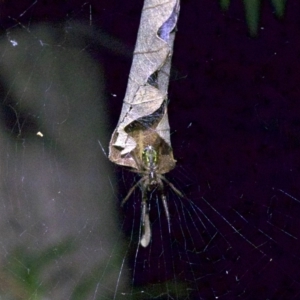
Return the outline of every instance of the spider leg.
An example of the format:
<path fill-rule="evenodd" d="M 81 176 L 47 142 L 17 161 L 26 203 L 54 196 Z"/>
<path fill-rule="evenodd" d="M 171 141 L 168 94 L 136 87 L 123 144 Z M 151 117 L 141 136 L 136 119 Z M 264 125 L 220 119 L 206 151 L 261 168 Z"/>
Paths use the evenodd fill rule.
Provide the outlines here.
<path fill-rule="evenodd" d="M 141 223 L 143 232 L 140 240 L 140 244 L 144 247 L 146 247 L 149 245 L 151 238 L 151 229 L 150 224 L 149 213 L 147 205 L 147 189 L 143 187 L 142 190 L 142 208 Z"/>
<path fill-rule="evenodd" d="M 134 184 L 134 185 L 129 191 L 124 199 L 123 199 L 121 203 L 121 207 L 125 204 L 130 197 L 131 195 L 138 185 L 144 181 L 145 181 L 145 178 L 141 178 L 138 182 Z"/>
<path fill-rule="evenodd" d="M 163 183 L 160 179 L 158 183 L 158 187 L 161 195 L 161 199 L 164 207 L 164 209 L 168 224 L 168 229 L 169 233 L 171 232 L 170 227 L 170 216 L 167 202 L 167 198 L 166 197 L 164 188 Z M 160 176 L 159 180 L 160 178 L 161 178 Z"/>
<path fill-rule="evenodd" d="M 184 198 L 184 196 L 181 191 L 176 188 L 171 182 L 167 180 L 164 176 L 160 175 L 159 178 L 163 180 L 166 184 L 168 184 L 173 191 L 179 196 L 183 198 Z"/>
<path fill-rule="evenodd" d="M 166 197 L 165 195 L 162 195 L 162 200 L 166 216 L 168 224 L 168 229 L 169 233 L 171 232 L 170 227 L 170 217 L 169 213 L 168 206 L 167 202 Z"/>

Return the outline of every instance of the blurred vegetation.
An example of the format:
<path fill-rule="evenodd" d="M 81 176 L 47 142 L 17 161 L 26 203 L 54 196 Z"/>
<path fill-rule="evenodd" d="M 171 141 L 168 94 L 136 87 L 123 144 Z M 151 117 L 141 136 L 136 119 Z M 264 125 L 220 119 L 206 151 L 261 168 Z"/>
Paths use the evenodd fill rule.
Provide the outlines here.
<path fill-rule="evenodd" d="M 75 244 L 74 239 L 69 238 L 56 245 L 51 246 L 43 250 L 33 250 L 25 246 L 17 246 L 10 254 L 7 258 L 6 264 L 0 268 L 0 300 L 40 300 L 51 299 L 51 291 L 58 287 L 61 281 L 65 282 L 67 277 L 72 277 L 73 272 L 72 268 L 67 269 L 62 266 L 61 262 L 68 260 L 68 257 L 78 250 L 79 245 Z M 77 300 L 88 299 L 89 295 L 96 290 L 96 286 L 100 284 L 101 286 L 106 283 L 105 278 L 114 276 L 116 266 L 119 266 L 119 256 L 117 255 L 120 249 L 116 249 L 111 253 L 112 259 L 108 265 L 106 260 L 99 264 L 95 264 L 94 268 L 84 276 L 77 282 L 71 295 L 70 300 Z M 96 300 L 108 299 L 106 294 L 95 298 Z M 116 295 L 116 299 L 124 299 L 124 295 Z M 110 291 L 114 291 L 113 286 Z M 136 293 L 141 292 L 138 289 Z M 104 288 L 109 290 L 109 287 Z"/>
<path fill-rule="evenodd" d="M 59 244 L 40 251 L 34 251 L 24 246 L 19 246 L 15 248 L 7 258 L 7 264 L 5 265 L 1 274 L 2 279 L 0 285 L 0 300 L 5 294 L 5 299 L 25 299 L 38 300 L 42 299 L 51 286 L 51 280 L 43 280 L 47 267 L 55 265 L 55 262 L 65 256 L 77 249 L 71 239 L 67 239 Z"/>
<path fill-rule="evenodd" d="M 257 35 L 259 25 L 260 17 L 261 0 L 243 0 L 245 12 L 246 19 L 248 27 L 249 33 L 253 37 Z M 271 6 L 274 14 L 275 14 L 277 18 L 281 19 L 284 15 L 286 4 L 286 0 L 270 0 Z M 229 9 L 230 4 L 230 0 L 219 0 L 221 8 L 225 11 Z"/>

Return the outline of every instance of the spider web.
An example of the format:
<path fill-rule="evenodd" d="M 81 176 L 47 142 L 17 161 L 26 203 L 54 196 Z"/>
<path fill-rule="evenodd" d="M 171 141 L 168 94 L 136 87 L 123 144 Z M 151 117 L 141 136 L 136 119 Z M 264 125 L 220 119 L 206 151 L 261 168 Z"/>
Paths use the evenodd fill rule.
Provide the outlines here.
<path fill-rule="evenodd" d="M 174 76 L 171 82 L 169 111 L 173 148 L 178 167 L 165 177 L 186 196 L 181 198 L 165 185 L 171 220 L 170 233 L 159 194 L 155 190 L 148 195 L 152 236 L 149 246 L 144 248 L 139 245 L 141 234 L 141 191 L 137 188 L 122 210 L 119 205 L 139 176 L 110 164 L 105 153 L 113 127 L 117 122 L 126 85 L 142 4 L 112 2 L 104 4 L 84 2 L 48 6 L 39 0 L 16 8 L 9 1 L 1 4 L 1 103 L 1 199 L 0 206 L 1 222 L 0 297 L 4 299 L 298 299 L 300 291 L 299 223 L 300 205 L 299 178 L 299 91 L 297 77 L 299 47 L 294 23 L 297 4 L 288 5 L 286 21 L 279 25 L 266 7 L 262 7 L 262 20 L 267 26 L 262 27 L 259 40 L 248 39 L 246 26 L 236 15 L 242 16 L 242 7 L 235 6 L 228 15 L 223 16 L 216 4 L 206 0 L 200 4 L 183 3 L 174 55 L 174 65 L 181 75 Z"/>

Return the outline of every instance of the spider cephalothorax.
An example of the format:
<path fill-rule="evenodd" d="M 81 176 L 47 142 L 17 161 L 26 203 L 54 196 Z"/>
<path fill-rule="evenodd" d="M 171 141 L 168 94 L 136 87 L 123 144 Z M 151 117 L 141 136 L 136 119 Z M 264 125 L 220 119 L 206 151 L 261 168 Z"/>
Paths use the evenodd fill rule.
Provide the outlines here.
<path fill-rule="evenodd" d="M 135 170 L 141 177 L 141 178 L 129 191 L 127 195 L 122 202 L 121 206 L 127 201 L 137 186 L 140 185 L 142 193 L 142 215 L 141 217 L 143 229 L 143 234 L 140 242 L 143 247 L 148 246 L 151 238 L 151 232 L 149 218 L 149 211 L 147 203 L 147 192 L 154 191 L 152 190 L 157 189 L 160 194 L 163 205 L 168 223 L 169 230 L 170 232 L 170 217 L 168 208 L 167 201 L 164 189 L 164 182 L 169 185 L 174 192 L 180 196 L 183 197 L 182 193 L 160 173 L 158 162 L 159 160 L 158 153 L 153 146 L 149 145 L 144 148 L 142 152 L 141 159 L 139 163 L 139 169 Z"/>

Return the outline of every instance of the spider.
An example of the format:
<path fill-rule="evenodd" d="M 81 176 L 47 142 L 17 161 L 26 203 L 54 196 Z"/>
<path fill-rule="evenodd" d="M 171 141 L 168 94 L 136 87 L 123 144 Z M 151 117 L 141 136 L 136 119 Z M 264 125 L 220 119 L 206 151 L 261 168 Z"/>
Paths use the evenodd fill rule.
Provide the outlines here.
<path fill-rule="evenodd" d="M 181 197 L 184 195 L 170 182 L 163 176 L 159 169 L 158 158 L 158 154 L 152 145 L 147 145 L 142 152 L 142 158 L 138 165 L 139 169 L 135 171 L 142 177 L 129 191 L 126 197 L 122 200 L 121 207 L 125 204 L 139 184 L 142 192 L 142 212 L 141 219 L 143 230 L 142 239 L 141 237 L 140 243 L 143 247 L 147 247 L 150 242 L 151 237 L 151 233 L 149 217 L 149 211 L 147 203 L 147 193 L 158 189 L 160 194 L 164 209 L 168 224 L 168 228 L 170 233 L 170 216 L 165 192 L 164 187 L 164 183 L 170 186 L 175 193 Z"/>

